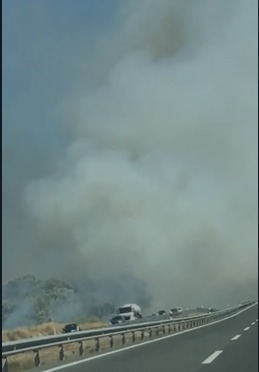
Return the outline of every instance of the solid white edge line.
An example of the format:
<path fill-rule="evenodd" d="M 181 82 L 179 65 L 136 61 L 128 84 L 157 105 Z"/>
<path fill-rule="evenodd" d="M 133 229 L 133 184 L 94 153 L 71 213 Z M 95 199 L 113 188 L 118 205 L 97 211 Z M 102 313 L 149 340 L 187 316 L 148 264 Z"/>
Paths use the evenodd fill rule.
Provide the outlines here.
<path fill-rule="evenodd" d="M 238 334 L 240 335 L 236 335 L 230 339 L 233 341 L 236 340 L 242 335 Z"/>
<path fill-rule="evenodd" d="M 250 326 L 249 326 L 245 328 L 244 327 L 244 331 L 246 331 L 250 329 Z"/>
<path fill-rule="evenodd" d="M 236 313 L 226 318 L 218 320 L 214 322 L 189 329 L 173 334 L 158 338 L 159 339 L 150 340 L 143 342 L 139 343 L 141 344 L 132 345 L 115 350 L 110 351 L 103 354 L 101 354 L 97 355 L 73 362 L 48 369 L 41 371 L 42 372 L 52 372 L 60 370 L 69 367 L 84 363 L 92 360 L 97 359 L 104 357 L 108 355 L 114 354 L 138 347 L 140 347 L 147 344 L 158 342 L 162 340 L 177 336 L 181 334 L 189 332 L 215 324 L 219 323 L 237 316 L 238 315 L 251 308 L 257 304 L 257 303 L 243 309 Z"/>
<path fill-rule="evenodd" d="M 209 364 L 217 358 L 223 351 L 224 350 L 220 350 L 216 351 L 213 353 L 207 358 L 201 363 L 203 364 Z"/>

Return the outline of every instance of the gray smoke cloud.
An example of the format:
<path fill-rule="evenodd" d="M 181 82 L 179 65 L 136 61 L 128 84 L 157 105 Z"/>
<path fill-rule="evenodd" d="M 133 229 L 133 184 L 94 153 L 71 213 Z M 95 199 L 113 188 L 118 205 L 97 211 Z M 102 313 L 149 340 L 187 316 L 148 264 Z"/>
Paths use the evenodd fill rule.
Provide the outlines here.
<path fill-rule="evenodd" d="M 90 279 L 96 286 L 95 291 L 110 293 L 112 298 L 116 300 L 116 281 L 123 289 L 123 275 L 133 276 L 146 283 L 152 307 L 192 306 L 201 305 L 222 306 L 257 296 L 257 204 L 258 177 L 257 170 L 257 127 L 258 109 L 257 85 L 258 77 L 257 4 L 255 0 L 204 1 L 182 0 L 144 0 L 123 2 L 118 12 L 118 19 L 113 31 L 99 37 L 92 58 L 87 61 L 85 72 L 77 86 L 59 105 L 65 128 L 71 132 L 71 140 L 55 163 L 55 170 L 52 175 L 39 177 L 26 183 L 23 203 L 30 220 L 25 251 L 30 260 L 27 267 L 41 275 L 54 275 L 78 282 Z M 131 302 L 138 298 L 138 287 L 134 294 L 126 279 L 123 294 L 119 296 L 119 301 Z"/>

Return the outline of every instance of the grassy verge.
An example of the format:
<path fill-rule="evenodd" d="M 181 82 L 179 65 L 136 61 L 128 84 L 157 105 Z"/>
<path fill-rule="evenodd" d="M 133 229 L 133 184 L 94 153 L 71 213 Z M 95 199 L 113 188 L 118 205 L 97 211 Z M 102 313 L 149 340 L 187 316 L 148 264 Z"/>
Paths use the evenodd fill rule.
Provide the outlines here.
<path fill-rule="evenodd" d="M 64 325 L 57 323 L 51 322 L 32 327 L 30 328 L 22 327 L 12 330 L 2 330 L 2 342 L 5 342 L 18 340 L 44 336 L 56 334 L 60 334 Z M 90 318 L 90 321 L 86 321 L 78 323 L 82 330 L 92 329 L 96 328 L 105 327 L 106 323 L 96 320 L 92 321 Z"/>

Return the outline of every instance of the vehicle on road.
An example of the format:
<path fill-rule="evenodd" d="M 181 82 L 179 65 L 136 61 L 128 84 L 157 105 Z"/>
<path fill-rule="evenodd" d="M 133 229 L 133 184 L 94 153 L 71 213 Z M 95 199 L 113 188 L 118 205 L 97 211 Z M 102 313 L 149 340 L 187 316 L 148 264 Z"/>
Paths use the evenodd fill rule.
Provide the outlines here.
<path fill-rule="evenodd" d="M 182 314 L 182 307 L 175 307 L 177 308 L 172 308 L 169 313 L 171 316 L 174 316 Z"/>
<path fill-rule="evenodd" d="M 63 327 L 62 332 L 63 333 L 67 333 L 81 331 L 81 328 L 75 323 L 70 323 L 72 324 L 67 324 Z"/>
<path fill-rule="evenodd" d="M 114 315 L 110 320 L 110 325 L 115 325 L 124 323 L 125 321 L 124 317 L 123 317 L 120 315 Z"/>
<path fill-rule="evenodd" d="M 136 320 L 142 318 L 142 314 L 141 309 L 137 304 L 126 304 L 117 309 L 117 314 L 122 316 L 125 320 L 125 321 L 129 321 Z"/>
<path fill-rule="evenodd" d="M 157 314 L 157 315 L 162 316 L 163 315 L 167 315 L 167 312 L 164 310 L 159 310 Z"/>

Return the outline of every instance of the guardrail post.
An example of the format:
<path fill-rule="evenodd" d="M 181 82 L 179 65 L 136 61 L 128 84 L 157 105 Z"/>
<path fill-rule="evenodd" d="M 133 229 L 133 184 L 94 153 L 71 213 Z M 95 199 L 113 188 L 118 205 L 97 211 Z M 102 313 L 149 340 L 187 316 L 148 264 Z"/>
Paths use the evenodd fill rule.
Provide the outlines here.
<path fill-rule="evenodd" d="M 36 350 L 35 353 L 34 362 L 36 367 L 39 367 L 40 365 L 40 357 L 39 350 Z"/>
<path fill-rule="evenodd" d="M 110 347 L 113 348 L 114 344 L 114 340 L 112 335 L 108 337 L 110 337 Z"/>
<path fill-rule="evenodd" d="M 59 357 L 61 361 L 64 360 L 64 350 L 63 345 L 60 346 Z"/>
<path fill-rule="evenodd" d="M 100 349 L 100 342 L 99 338 L 97 338 L 95 339 L 96 343 L 95 351 L 98 352 Z"/>
<path fill-rule="evenodd" d="M 158 337 L 159 333 L 159 327 L 156 327 L 156 334 Z"/>
<path fill-rule="evenodd" d="M 8 372 L 8 364 L 7 357 L 6 359 L 2 359 L 2 372 Z"/>
<path fill-rule="evenodd" d="M 144 330 L 142 330 L 141 333 L 141 340 L 145 339 L 144 338 Z"/>
<path fill-rule="evenodd" d="M 122 345 L 126 344 L 125 343 L 125 333 L 123 333 L 122 336 Z"/>
<path fill-rule="evenodd" d="M 152 329 L 150 327 L 149 332 L 149 338 L 152 338 Z"/>
<path fill-rule="evenodd" d="M 132 335 L 132 342 L 135 342 L 135 332 L 133 330 Z"/>
<path fill-rule="evenodd" d="M 83 341 L 79 342 L 79 355 L 82 356 L 84 352 L 83 346 L 83 342 L 81 342 Z"/>
<path fill-rule="evenodd" d="M 162 333 L 165 334 L 165 326 L 163 324 L 162 329 Z"/>
<path fill-rule="evenodd" d="M 168 328 L 168 333 L 171 333 L 171 325 L 169 323 Z"/>

